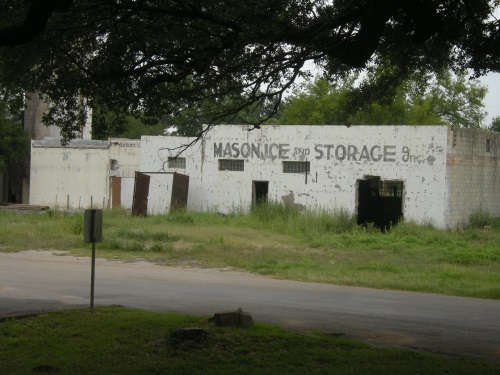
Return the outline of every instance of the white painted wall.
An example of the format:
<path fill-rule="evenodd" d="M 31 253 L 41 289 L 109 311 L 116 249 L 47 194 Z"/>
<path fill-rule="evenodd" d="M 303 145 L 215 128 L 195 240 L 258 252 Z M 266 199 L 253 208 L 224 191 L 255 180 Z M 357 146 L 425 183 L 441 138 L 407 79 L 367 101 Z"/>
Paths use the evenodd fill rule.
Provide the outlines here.
<path fill-rule="evenodd" d="M 170 211 L 172 190 L 172 186 L 173 174 L 151 174 L 150 177 L 149 193 L 147 214 L 149 215 L 168 214 Z"/>
<path fill-rule="evenodd" d="M 206 196 L 204 193 L 203 182 L 202 142 L 196 143 L 187 149 L 183 146 L 190 144 L 196 138 L 184 137 L 144 136 L 141 139 L 141 160 L 140 171 L 145 173 L 150 172 L 175 172 L 187 175 L 189 176 L 189 193 L 187 205 L 188 209 L 196 211 L 201 210 L 206 206 Z M 170 205 L 172 190 L 172 174 L 166 176 L 162 181 L 160 175 L 151 174 L 150 187 L 148 205 L 148 214 L 155 212 L 166 213 L 170 211 Z M 177 156 L 182 149 L 183 151 L 179 157 L 186 158 L 186 169 L 169 168 L 168 162 L 168 158 Z M 152 189 L 159 192 L 162 197 L 155 197 Z M 155 207 L 155 202 L 159 202 L 160 207 Z M 193 186 L 192 181 L 196 181 Z"/>
<path fill-rule="evenodd" d="M 139 167 L 140 161 L 140 150 L 141 140 L 132 140 L 120 138 L 111 138 L 109 141 L 109 158 L 111 159 L 110 164 L 111 171 L 110 172 L 110 176 L 116 176 L 124 178 L 134 178 L 135 174 Z"/>
<path fill-rule="evenodd" d="M 108 145 L 106 141 L 73 141 L 70 147 L 61 147 L 59 141 L 32 141 L 30 177 L 30 204 L 47 205 L 51 207 L 62 208 L 82 209 L 91 207 L 98 208 L 107 207 L 109 194 L 109 181 L 108 174 L 109 168 Z"/>
<path fill-rule="evenodd" d="M 134 189 L 135 178 L 133 177 L 126 178 L 122 177 L 121 180 L 121 208 L 128 209 L 132 209 L 132 208 Z"/>
<path fill-rule="evenodd" d="M 178 169 L 168 167 L 168 157 L 176 156 L 183 146 L 190 144 L 195 138 L 179 137 L 145 136 L 141 141 L 114 139 L 108 141 L 75 141 L 63 148 L 58 141 L 32 141 L 31 182 L 30 203 L 65 208 L 81 208 L 110 206 L 110 176 L 121 176 L 121 207 L 131 208 L 133 196 L 135 171 L 149 172 L 151 177 L 148 214 L 169 213 L 173 175 L 150 172 L 178 172 L 189 176 L 188 209 L 199 211 L 212 210 L 223 213 L 249 209 L 252 202 L 252 181 L 269 181 L 269 199 L 279 202 L 287 200 L 311 209 L 329 209 L 344 208 L 353 214 L 357 213 L 357 181 L 368 176 L 378 176 L 383 180 L 398 180 L 404 182 L 403 213 L 406 219 L 422 223 L 430 222 L 440 228 L 454 228 L 465 223 L 469 216 L 480 207 L 486 208 L 493 215 L 500 215 L 500 177 L 498 173 L 500 158 L 500 134 L 481 130 L 455 129 L 443 126 L 355 126 L 348 128 L 341 126 L 266 126 L 250 131 L 248 126 L 218 126 L 209 132 L 204 139 L 185 149 L 180 156 L 186 159 L 186 168 Z M 311 162 L 309 175 L 283 173 L 283 161 L 306 161 Z M 244 160 L 245 168 L 243 172 L 217 170 L 219 158 Z M 485 151 L 485 140 L 489 138 L 490 152 Z"/>
<path fill-rule="evenodd" d="M 209 132 L 203 140 L 187 150 L 182 156 L 187 158 L 186 170 L 181 172 L 190 176 L 188 208 L 195 210 L 215 210 L 223 213 L 250 208 L 252 201 L 252 181 L 269 181 L 269 199 L 280 202 L 287 198 L 310 209 L 328 209 L 343 208 L 355 214 L 357 207 L 357 180 L 370 176 L 379 176 L 383 180 L 400 180 L 404 182 L 405 192 L 403 201 L 405 218 L 419 222 L 431 221 L 438 227 L 445 227 L 446 192 L 445 185 L 446 170 L 447 126 L 355 126 L 348 128 L 341 126 L 266 126 L 250 131 L 248 126 L 218 126 Z M 161 170 L 166 159 L 176 147 L 188 143 L 193 139 L 169 137 L 143 137 L 141 151 L 141 171 Z M 305 175 L 283 173 L 283 161 L 306 161 L 311 161 L 310 172 L 306 180 Z M 218 171 L 218 158 L 245 160 L 245 172 Z M 258 155 L 251 150 L 259 148 Z"/>
<path fill-rule="evenodd" d="M 30 204 L 45 205 L 56 208 L 82 209 L 89 208 L 109 208 L 111 203 L 110 176 L 117 176 L 122 177 L 122 207 L 131 208 L 132 202 L 134 178 L 135 171 L 139 169 L 140 147 L 140 141 L 116 140 L 106 141 L 74 140 L 67 147 L 62 147 L 59 140 L 33 140 L 31 146 L 30 187 Z"/>

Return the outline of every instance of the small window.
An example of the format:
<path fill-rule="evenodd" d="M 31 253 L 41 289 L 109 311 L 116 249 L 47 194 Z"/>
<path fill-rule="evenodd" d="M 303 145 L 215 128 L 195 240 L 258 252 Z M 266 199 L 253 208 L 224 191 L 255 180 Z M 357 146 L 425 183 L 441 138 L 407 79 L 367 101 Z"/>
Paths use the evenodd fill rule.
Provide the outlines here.
<path fill-rule="evenodd" d="M 491 139 L 486 139 L 486 152 L 491 152 Z"/>
<path fill-rule="evenodd" d="M 219 159 L 219 171 L 244 171 L 244 160 L 230 159 Z"/>
<path fill-rule="evenodd" d="M 284 161 L 283 164 L 283 173 L 308 173 L 310 170 L 310 162 Z"/>
<path fill-rule="evenodd" d="M 382 180 L 384 181 L 380 181 L 379 188 L 379 194 L 380 196 L 389 197 L 402 197 L 404 184 L 403 181 L 391 180 Z"/>
<path fill-rule="evenodd" d="M 182 157 L 169 157 L 168 160 L 168 168 L 182 169 L 186 169 L 186 158 Z"/>

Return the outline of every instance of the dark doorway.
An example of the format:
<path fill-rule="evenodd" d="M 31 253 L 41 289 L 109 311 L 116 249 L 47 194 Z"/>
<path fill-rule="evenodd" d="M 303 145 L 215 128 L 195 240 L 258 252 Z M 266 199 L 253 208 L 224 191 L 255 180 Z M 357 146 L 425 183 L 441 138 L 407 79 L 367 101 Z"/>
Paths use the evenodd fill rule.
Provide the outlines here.
<path fill-rule="evenodd" d="M 140 172 L 135 172 L 135 178 L 134 191 L 132 209 L 132 216 L 146 216 L 147 210 L 149 191 L 150 176 Z"/>
<path fill-rule="evenodd" d="M 182 209 L 186 207 L 188 198 L 189 182 L 189 176 L 177 173 L 174 172 L 173 177 L 172 189 L 171 204 L 171 210 Z"/>
<path fill-rule="evenodd" d="M 402 205 L 403 189 L 404 185 L 402 181 L 380 180 L 380 177 L 370 177 L 363 180 L 358 180 L 358 210 L 357 223 L 361 225 L 366 225 L 371 223 L 380 229 L 385 230 L 398 223 L 403 218 Z"/>
<path fill-rule="evenodd" d="M 253 181 L 252 184 L 252 204 L 254 205 L 262 203 L 266 203 L 268 200 L 268 190 L 269 182 L 267 181 Z"/>

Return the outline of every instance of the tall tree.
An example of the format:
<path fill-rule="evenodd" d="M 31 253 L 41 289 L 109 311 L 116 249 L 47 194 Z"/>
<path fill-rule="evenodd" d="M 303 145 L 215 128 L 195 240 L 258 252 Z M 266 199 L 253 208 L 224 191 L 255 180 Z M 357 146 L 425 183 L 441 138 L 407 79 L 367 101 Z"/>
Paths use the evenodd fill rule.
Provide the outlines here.
<path fill-rule="evenodd" d="M 8 199 L 11 201 L 20 202 L 22 197 L 22 182 L 28 168 L 28 163 L 30 151 L 30 141 L 28 135 L 24 131 L 19 109 L 19 105 L 12 105 L 12 98 L 6 90 L 0 90 L 1 95 L 0 104 L 0 172 L 9 177 L 9 189 L 12 196 Z M 18 104 L 18 99 L 13 101 Z"/>
<path fill-rule="evenodd" d="M 354 84 L 356 76 L 348 78 L 340 83 L 332 83 L 327 79 L 323 78 L 314 80 L 308 79 L 294 91 L 292 95 L 286 98 L 275 122 L 280 124 L 299 125 L 317 124 L 318 125 L 335 125 L 348 124 L 349 113 L 349 94 L 354 88 Z"/>
<path fill-rule="evenodd" d="M 356 85 L 353 76 L 345 81 L 343 85 L 334 85 L 324 78 L 306 82 L 303 88 L 287 99 L 278 122 L 285 124 L 342 124 L 346 125 L 359 124 L 385 125 L 390 124 L 410 125 L 429 124 L 445 124 L 471 128 L 477 128 L 481 126 L 485 118 L 483 102 L 487 89 L 477 81 L 467 79 L 466 74 L 459 74 L 455 76 L 447 72 L 434 75 L 425 74 L 415 75 L 411 78 L 401 82 L 398 86 L 382 95 L 367 102 L 362 102 L 362 106 L 356 105 L 365 85 L 375 79 L 373 74 L 369 74 Z M 378 72 L 388 68 L 379 68 Z"/>
<path fill-rule="evenodd" d="M 489 127 L 489 130 L 494 131 L 500 132 L 500 116 L 497 116 L 493 118 L 491 123 Z"/>
<path fill-rule="evenodd" d="M 405 0 L 337 0 L 333 1 L 285 0 L 200 0 L 196 1 L 162 0 L 0 0 L 0 47 L 0 80 L 25 90 L 41 92 L 53 103 L 45 121 L 61 126 L 65 137 L 70 138 L 74 129 L 79 128 L 84 114 L 75 98 L 86 97 L 90 106 L 97 97 L 102 105 L 119 113 L 137 111 L 153 118 L 161 118 L 177 109 L 206 99 L 215 101 L 229 95 L 242 99 L 221 103 L 207 124 L 214 124 L 241 111 L 242 106 L 251 106 L 271 97 L 279 99 L 301 74 L 305 62 L 312 60 L 333 80 L 370 64 L 396 67 L 366 86 L 360 99 L 369 101 L 418 70 L 439 70 L 443 68 L 472 69 L 478 74 L 500 70 L 500 23 L 493 16 L 499 0 Z"/>

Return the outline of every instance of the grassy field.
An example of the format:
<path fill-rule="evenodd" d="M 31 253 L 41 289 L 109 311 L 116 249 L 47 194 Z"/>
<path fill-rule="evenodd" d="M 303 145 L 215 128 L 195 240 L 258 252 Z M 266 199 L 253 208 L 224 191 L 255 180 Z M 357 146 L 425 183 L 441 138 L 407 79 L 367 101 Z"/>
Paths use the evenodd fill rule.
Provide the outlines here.
<path fill-rule="evenodd" d="M 431 292 L 455 295 L 500 299 L 500 220 L 482 214 L 471 218 L 471 228 L 458 232 L 440 231 L 428 226 L 403 223 L 384 233 L 355 225 L 353 218 L 343 212 L 329 213 L 300 213 L 290 208 L 270 205 L 245 215 L 222 216 L 212 213 L 179 212 L 167 216 L 135 217 L 124 211 L 104 211 L 103 242 L 97 245 L 98 257 L 127 259 L 140 258 L 174 266 L 228 267 L 281 278 L 328 283 Z M 0 322 L 0 374 L 62 373 L 67 374 L 374 374 L 500 374 L 500 363 L 448 357 L 407 350 L 383 349 L 317 333 L 299 334 L 284 331 L 280 328 L 259 324 L 250 330 L 214 327 L 206 318 L 146 312 L 115 307 L 96 308 L 94 315 L 81 310 L 53 312 L 20 319 L 8 319 Z M 48 249 L 69 250 L 73 255 L 90 256 L 91 245 L 83 243 L 83 214 L 52 211 L 44 213 L 19 213 L 0 210 L 0 251 L 19 251 L 27 249 Z M 202 328 L 207 333 L 200 341 L 179 340 L 175 334 L 179 328 Z M 491 230 L 480 229 L 489 223 Z"/>
<path fill-rule="evenodd" d="M 410 223 L 402 223 L 383 233 L 373 228 L 356 226 L 354 219 L 344 212 L 301 213 L 293 208 L 276 205 L 260 206 L 248 214 L 220 215 L 213 213 L 179 212 L 164 216 L 145 217 L 133 217 L 125 211 L 104 211 L 103 242 L 97 245 L 97 257 L 128 259 L 143 258 L 160 264 L 180 266 L 227 267 L 278 278 L 377 288 L 406 290 L 495 299 L 500 299 L 500 220 L 481 212 L 471 218 L 470 228 L 462 231 L 444 231 L 435 229 L 431 225 L 420 226 Z M 0 210 L 0 251 L 18 251 L 26 249 L 57 249 L 70 250 L 75 256 L 90 255 L 90 244 L 83 244 L 83 213 L 68 213 L 53 211 L 22 214 Z M 492 230 L 483 230 L 484 224 L 489 224 Z"/>
<path fill-rule="evenodd" d="M 452 358 L 407 350 L 377 348 L 336 337 L 312 333 L 306 335 L 286 332 L 280 328 L 256 323 L 252 329 L 222 328 L 216 327 L 205 318 L 179 315 L 153 313 L 116 307 L 97 308 L 93 315 L 81 310 L 54 312 L 23 319 L 11 319 L 0 323 L 0 374 L 58 373 L 63 374 L 280 374 L 385 374 L 425 374 L 484 375 L 500 373 L 500 364 L 460 358 Z M 185 340 L 176 333 L 183 328 L 201 328 L 205 334 L 194 340 Z"/>

